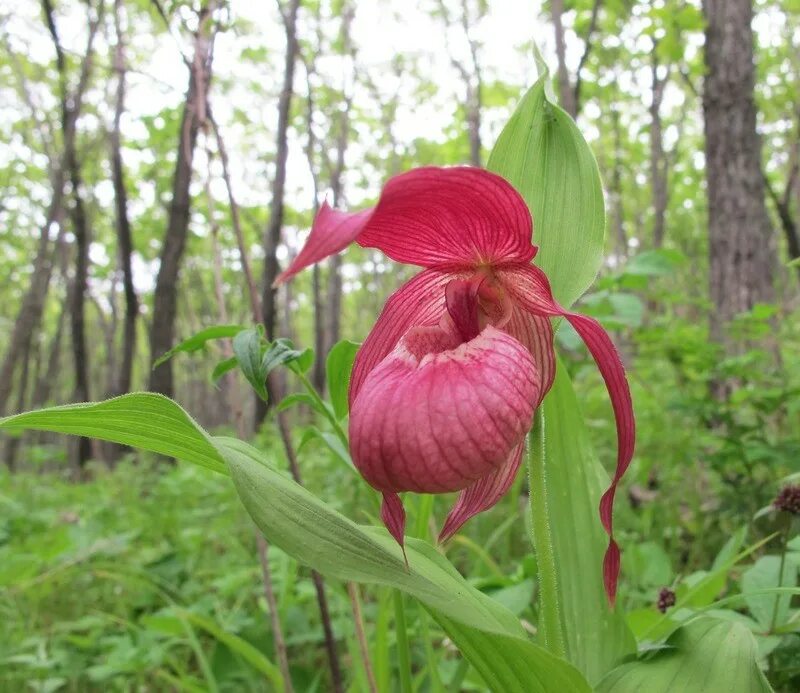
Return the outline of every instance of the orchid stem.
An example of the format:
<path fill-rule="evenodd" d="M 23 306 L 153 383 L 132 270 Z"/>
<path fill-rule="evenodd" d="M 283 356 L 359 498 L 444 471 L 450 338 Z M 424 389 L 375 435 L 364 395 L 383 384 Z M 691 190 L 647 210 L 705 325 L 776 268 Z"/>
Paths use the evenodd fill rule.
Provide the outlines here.
<path fill-rule="evenodd" d="M 395 589 L 393 594 L 394 600 L 395 622 L 398 656 L 399 677 L 401 693 L 412 693 L 411 667 L 408 637 L 406 627 L 406 620 L 403 594 L 399 590 Z"/>
<path fill-rule="evenodd" d="M 539 581 L 540 629 L 545 647 L 553 654 L 561 658 L 566 658 L 566 650 L 564 633 L 561 621 L 558 573 L 547 505 L 548 494 L 546 490 L 548 481 L 545 466 L 545 418 L 539 410 L 535 416 L 533 428 L 530 435 L 530 450 L 528 454 L 530 496 L 537 499 L 535 503 L 530 502 L 533 540 L 539 571 Z"/>
<path fill-rule="evenodd" d="M 340 423 L 331 412 L 327 404 L 322 398 L 316 389 L 303 372 L 293 371 L 298 377 L 300 381 L 310 396 L 314 399 L 320 410 L 325 416 L 331 424 L 337 436 L 346 448 L 349 449 L 349 442 L 346 434 Z"/>
<path fill-rule="evenodd" d="M 782 587 L 784 569 L 787 550 L 789 527 L 790 529 L 791 522 L 784 522 L 784 526 L 780 535 L 781 547 L 781 552 L 778 576 L 778 588 Z M 769 632 L 773 634 L 776 629 L 779 606 L 783 595 L 776 595 L 771 615 Z"/>

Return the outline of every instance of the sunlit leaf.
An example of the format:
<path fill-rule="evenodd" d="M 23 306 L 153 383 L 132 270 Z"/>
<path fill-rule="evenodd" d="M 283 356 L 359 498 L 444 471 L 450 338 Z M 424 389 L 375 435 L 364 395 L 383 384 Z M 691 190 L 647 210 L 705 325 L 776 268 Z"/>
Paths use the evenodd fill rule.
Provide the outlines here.
<path fill-rule="evenodd" d="M 541 248 L 535 261 L 550 277 L 555 297 L 567 308 L 592 284 L 602 261 L 605 232 L 604 202 L 600 178 L 595 159 L 588 145 L 569 115 L 545 97 L 545 85 L 550 76 L 545 74 L 527 92 L 501 133 L 489 157 L 487 168 L 503 176 L 523 195 L 532 213 L 534 224 L 534 242 Z"/>
<path fill-rule="evenodd" d="M 701 618 L 677 630 L 668 641 L 668 647 L 658 651 L 647 658 L 620 666 L 604 677 L 596 690 L 600 693 L 631 693 L 645 691 L 649 693 L 665 693 L 705 691 L 721 691 L 741 693 L 762 693 L 772 690 L 758 665 L 758 652 L 752 635 L 744 625 L 708 618 Z"/>

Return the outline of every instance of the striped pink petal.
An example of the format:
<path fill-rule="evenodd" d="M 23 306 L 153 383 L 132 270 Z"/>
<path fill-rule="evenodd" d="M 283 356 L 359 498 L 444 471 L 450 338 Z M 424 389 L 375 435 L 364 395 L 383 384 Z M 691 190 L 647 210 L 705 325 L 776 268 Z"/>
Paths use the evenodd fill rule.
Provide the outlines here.
<path fill-rule="evenodd" d="M 456 504 L 448 515 L 439 536 L 439 541 L 444 542 L 452 536 L 472 517 L 494 506 L 505 494 L 511 486 L 515 478 L 521 462 L 525 444 L 521 444 L 512 450 L 506 461 L 494 471 L 475 482 L 460 493 Z"/>
<path fill-rule="evenodd" d="M 604 560 L 604 582 L 609 601 L 614 604 L 620 564 L 619 549 L 613 537 L 613 506 L 616 489 L 633 456 L 635 440 L 635 423 L 629 386 L 619 354 L 609 336 L 597 321 L 589 317 L 564 310 L 553 298 L 549 283 L 543 272 L 532 264 L 497 273 L 501 282 L 507 287 L 518 303 L 534 315 L 566 317 L 584 341 L 593 357 L 606 384 L 615 415 L 618 445 L 616 469 L 610 485 L 600 501 L 600 518 L 609 537 L 609 544 Z"/>
<path fill-rule="evenodd" d="M 467 167 L 422 167 L 399 175 L 387 181 L 376 207 L 352 213 L 337 211 L 324 204 L 317 216 L 306 244 L 291 264 L 276 280 L 276 285 L 284 282 L 306 267 L 342 250 L 355 241 L 365 247 L 377 248 L 396 261 L 420 266 L 447 269 L 529 262 L 537 251 L 531 242 L 532 222 L 527 205 L 513 187 L 501 177 L 482 169 Z"/>

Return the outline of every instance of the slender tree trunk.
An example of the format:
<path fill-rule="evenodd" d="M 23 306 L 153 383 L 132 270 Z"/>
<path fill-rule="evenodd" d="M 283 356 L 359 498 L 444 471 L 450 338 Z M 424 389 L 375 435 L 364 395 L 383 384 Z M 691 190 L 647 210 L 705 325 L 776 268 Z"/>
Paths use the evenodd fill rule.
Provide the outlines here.
<path fill-rule="evenodd" d="M 611 115 L 614 145 L 611 190 L 611 194 L 615 241 L 618 257 L 623 258 L 628 257 L 628 239 L 625 227 L 625 215 L 622 188 L 622 165 L 621 158 L 622 148 L 619 115 L 617 109 L 612 109 Z"/>
<path fill-rule="evenodd" d="M 315 263 L 312 268 L 312 296 L 314 323 L 314 345 L 315 359 L 311 376 L 312 383 L 317 391 L 324 394 L 326 387 L 325 362 L 323 355 L 325 351 L 326 341 L 325 308 L 322 295 L 322 272 L 319 263 Z M 307 94 L 306 101 L 306 131 L 307 135 L 306 154 L 312 181 L 312 214 L 315 219 L 319 209 L 319 173 L 317 163 L 316 140 L 313 121 L 315 112 L 314 89 L 312 83 L 311 76 L 314 72 L 314 60 L 313 56 L 307 59 L 300 53 L 305 69 Z"/>
<path fill-rule="evenodd" d="M 125 302 L 125 310 L 122 349 L 120 364 L 116 372 L 112 394 L 117 395 L 130 391 L 136 344 L 136 325 L 138 313 L 138 300 L 133 281 L 131 258 L 133 251 L 132 233 L 128 215 L 127 196 L 121 150 L 121 134 L 120 125 L 125 106 L 126 72 L 125 39 L 123 24 L 124 0 L 114 0 L 114 20 L 117 43 L 115 53 L 115 68 L 118 78 L 113 129 L 111 133 L 111 152 L 112 178 L 115 194 L 116 225 L 119 261 L 122 272 Z"/>
<path fill-rule="evenodd" d="M 45 222 L 42 227 L 29 286 L 20 305 L 0 368 L 0 415 L 5 414 L 19 360 L 30 348 L 34 333 L 39 328 L 52 275 L 52 265 L 50 255 L 50 232 L 53 225 L 62 221 L 64 204 L 64 190 L 67 167 L 66 152 L 74 146 L 75 124 L 80 112 L 92 65 L 91 57 L 93 43 L 97 28 L 97 22 L 91 22 L 86 51 L 87 59 L 83 62 L 77 86 L 70 99 L 69 119 L 62 122 L 63 150 L 60 160 L 51 162 L 53 169 L 51 178 L 53 191 Z M 67 97 L 66 68 L 64 56 L 60 43 L 50 0 L 43 0 L 42 5 L 45 22 L 54 42 L 62 103 Z"/>
<path fill-rule="evenodd" d="M 554 27 L 557 61 L 557 79 L 559 94 L 559 99 L 561 107 L 574 118 L 577 116 L 577 106 L 575 102 L 575 96 L 566 61 L 566 40 L 563 22 L 564 4 L 563 0 L 551 0 L 551 16 Z"/>
<path fill-rule="evenodd" d="M 276 337 L 276 326 L 278 322 L 277 301 L 277 291 L 273 285 L 279 273 L 277 252 L 281 239 L 284 214 L 284 195 L 288 149 L 288 130 L 291 104 L 294 86 L 294 74 L 298 50 L 296 27 L 296 21 L 300 0 L 289 0 L 285 7 L 281 5 L 279 0 L 279 9 L 283 19 L 286 42 L 283 81 L 278 103 L 278 122 L 276 138 L 275 172 L 272 185 L 269 219 L 264 235 L 264 247 L 265 251 L 262 298 L 261 305 L 263 322 L 267 338 L 271 340 Z M 256 425 L 260 424 L 266 416 L 267 406 L 259 397 L 256 401 Z M 274 401 L 276 395 L 270 391 L 270 402 Z"/>
<path fill-rule="evenodd" d="M 66 63 L 55 20 L 51 0 L 44 0 L 43 5 L 47 26 L 55 47 L 60 89 L 62 134 L 64 141 L 64 168 L 70 179 L 72 202 L 70 213 L 72 231 L 75 238 L 75 268 L 69 297 L 73 363 L 75 381 L 73 395 L 75 401 L 81 402 L 89 400 L 89 356 L 87 348 L 85 329 L 85 301 L 88 279 L 90 231 L 83 198 L 83 183 L 80 164 L 77 153 L 75 131 L 78 114 L 78 103 L 69 89 Z M 93 40 L 102 18 L 104 5 L 100 3 L 97 9 L 97 16 L 89 21 L 89 36 L 77 93 L 82 95 L 93 61 Z M 91 455 L 91 442 L 88 438 L 80 437 L 71 453 L 73 468 L 82 467 Z"/>
<path fill-rule="evenodd" d="M 176 166 L 173 179 L 172 196 L 154 295 L 150 340 L 151 361 L 154 361 L 173 346 L 175 339 L 175 325 L 177 313 L 177 291 L 182 259 L 187 241 L 191 200 L 190 190 L 193 160 L 199 127 L 205 119 L 206 98 L 212 75 L 213 44 L 214 40 L 213 15 L 216 3 L 212 0 L 202 6 L 199 15 L 198 29 L 194 41 L 194 54 L 189 73 L 189 82 L 179 132 Z M 169 360 L 151 371 L 149 389 L 170 396 L 174 395 L 173 362 Z"/>
<path fill-rule="evenodd" d="M 652 201 L 654 218 L 653 223 L 653 247 L 658 248 L 662 247 L 665 233 L 665 221 L 668 196 L 666 159 L 663 147 L 663 130 L 660 110 L 667 81 L 667 76 L 659 76 L 659 63 L 654 45 L 652 53 L 651 73 L 652 77 L 652 97 L 650 105 L 651 124 L 650 129 L 650 162 Z"/>
<path fill-rule="evenodd" d="M 14 375 L 21 357 L 29 350 L 33 336 L 40 324 L 52 274 L 52 266 L 49 235 L 51 226 L 60 218 L 62 213 L 64 178 L 60 168 L 53 173 L 53 195 L 45 223 L 42 228 L 31 275 L 30 283 L 15 319 L 0 371 L 0 415 L 4 414 L 12 390 Z"/>
<path fill-rule="evenodd" d="M 49 399 L 60 368 L 60 359 L 64 328 L 68 310 L 66 301 L 60 310 L 56 325 L 56 329 L 50 344 L 45 371 L 36 382 L 31 400 L 31 406 L 36 409 L 46 405 Z"/>
<path fill-rule="evenodd" d="M 296 31 L 296 20 L 300 0 L 289 0 L 286 8 L 281 10 L 283 15 L 286 41 L 283 82 L 278 104 L 278 121 L 276 141 L 275 174 L 273 180 L 269 219 L 264 238 L 265 253 L 264 270 L 264 281 L 262 301 L 263 321 L 268 339 L 274 339 L 277 320 L 276 291 L 272 286 L 279 272 L 277 249 L 280 244 L 284 213 L 284 193 L 288 152 L 288 133 L 290 110 L 294 85 L 294 75 L 298 46 Z"/>
<path fill-rule="evenodd" d="M 329 261 L 326 313 L 328 320 L 324 353 L 318 355 L 321 361 L 339 340 L 341 335 L 342 294 L 343 290 L 341 272 L 342 258 L 340 254 L 335 254 Z M 336 158 L 330 174 L 330 184 L 334 209 L 343 205 L 343 179 L 350 133 L 350 113 L 352 105 L 353 93 L 347 93 L 344 97 L 343 109 L 339 112 L 336 142 Z M 354 4 L 348 3 L 343 6 L 340 39 L 343 55 L 349 55 L 355 63 L 355 51 L 351 38 L 351 27 L 355 12 Z"/>
<path fill-rule="evenodd" d="M 576 72 L 574 84 L 571 80 L 566 60 L 567 54 L 566 37 L 563 19 L 565 9 L 563 0 L 551 0 L 550 7 L 552 21 L 554 26 L 557 60 L 557 77 L 560 105 L 573 119 L 577 118 L 581 104 L 582 71 L 591 51 L 593 35 L 597 27 L 599 12 L 602 2 L 597 0 L 593 4 L 589 26 L 584 40 L 585 44 Z"/>
<path fill-rule="evenodd" d="M 705 58 L 707 70 L 703 95 L 709 222 L 710 293 L 714 306 L 711 316 L 711 335 L 713 340 L 723 345 L 729 353 L 737 353 L 744 345 L 735 345 L 726 334 L 726 326 L 736 315 L 749 310 L 757 303 L 773 301 L 772 273 L 776 263 L 771 229 L 764 198 L 764 184 L 761 169 L 761 146 L 756 130 L 756 109 L 753 92 L 754 80 L 752 17 L 752 0 L 704 0 L 703 6 L 707 22 L 706 31 Z"/>

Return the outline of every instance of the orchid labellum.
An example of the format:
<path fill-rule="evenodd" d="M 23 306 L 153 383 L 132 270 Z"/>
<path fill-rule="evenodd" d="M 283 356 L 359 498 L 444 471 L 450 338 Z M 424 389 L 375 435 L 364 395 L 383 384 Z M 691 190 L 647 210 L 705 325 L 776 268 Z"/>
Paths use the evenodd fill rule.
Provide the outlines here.
<path fill-rule="evenodd" d="M 353 461 L 368 483 L 383 494 L 382 520 L 402 547 L 406 516 L 398 492 L 436 493 L 461 492 L 440 533 L 440 541 L 451 537 L 470 517 L 493 506 L 510 488 L 522 460 L 524 443 L 535 411 L 550 388 L 556 371 L 551 317 L 565 317 L 586 342 L 607 385 L 616 418 L 618 449 L 616 473 L 600 504 L 601 520 L 611 540 L 603 563 L 607 596 L 613 603 L 619 569 L 619 551 L 612 534 L 612 507 L 616 486 L 633 456 L 634 424 L 630 394 L 623 367 L 611 340 L 596 320 L 563 310 L 554 299 L 546 275 L 531 263 L 538 249 L 532 242 L 532 218 L 525 201 L 505 179 L 484 170 L 465 167 L 443 168 L 425 167 L 394 177 L 386 184 L 375 208 L 347 214 L 324 205 L 316 218 L 306 245 L 276 283 L 284 282 L 304 268 L 346 248 L 352 242 L 380 250 L 395 261 L 421 266 L 422 270 L 392 295 L 356 357 L 350 385 L 350 438 Z"/>

